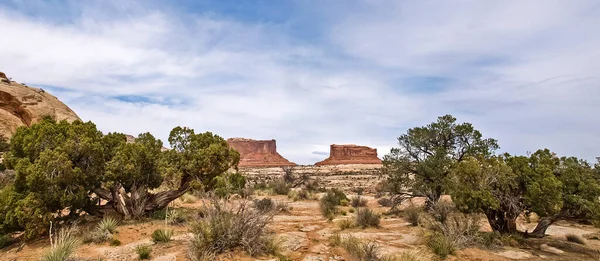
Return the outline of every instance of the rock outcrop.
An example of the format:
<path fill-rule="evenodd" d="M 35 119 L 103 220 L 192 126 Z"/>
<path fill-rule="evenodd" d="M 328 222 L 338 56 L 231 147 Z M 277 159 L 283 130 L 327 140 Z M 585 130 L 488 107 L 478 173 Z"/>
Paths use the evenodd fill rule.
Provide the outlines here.
<path fill-rule="evenodd" d="M 280 155 L 276 150 L 276 140 L 256 140 L 240 138 L 231 138 L 227 140 L 229 146 L 237 150 L 240 154 L 240 161 L 238 165 L 240 167 L 268 167 L 291 166 L 296 166 L 297 164 L 289 161 Z"/>
<path fill-rule="evenodd" d="M 332 144 L 330 147 L 330 156 L 326 159 L 322 161 L 315 163 L 316 166 L 322 165 L 331 165 L 354 164 L 382 164 L 381 160 L 377 156 L 377 150 L 366 146 L 350 145 L 340 145 Z"/>
<path fill-rule="evenodd" d="M 9 138 L 13 135 L 18 127 L 23 126 L 30 126 L 47 116 L 51 117 L 58 121 L 65 120 L 70 122 L 81 119 L 71 109 L 52 95 L 39 88 L 34 88 L 11 81 L 4 73 L 0 72 L 0 135 Z"/>

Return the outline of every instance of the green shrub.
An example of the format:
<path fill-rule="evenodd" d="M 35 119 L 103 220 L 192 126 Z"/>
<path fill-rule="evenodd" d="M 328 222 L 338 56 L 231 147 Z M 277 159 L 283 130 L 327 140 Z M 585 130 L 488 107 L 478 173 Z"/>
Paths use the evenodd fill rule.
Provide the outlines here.
<path fill-rule="evenodd" d="M 356 215 L 356 224 L 361 227 L 363 228 L 370 227 L 379 227 L 380 221 L 380 216 L 371 210 L 367 208 L 359 208 Z"/>
<path fill-rule="evenodd" d="M 568 234 L 567 233 L 566 238 L 569 242 L 572 242 L 584 245 L 587 243 L 585 239 L 582 236 L 573 234 Z"/>
<path fill-rule="evenodd" d="M 342 230 L 343 230 L 355 227 L 356 226 L 355 222 L 349 219 L 344 219 L 338 222 L 338 227 Z"/>
<path fill-rule="evenodd" d="M 349 208 L 348 212 L 349 210 L 349 213 L 354 213 L 355 211 L 355 209 L 353 208 Z"/>
<path fill-rule="evenodd" d="M 151 236 L 153 241 L 156 243 L 167 243 L 171 241 L 171 238 L 173 234 L 173 230 L 160 229 L 156 229 L 152 234 Z"/>
<path fill-rule="evenodd" d="M 136 253 L 137 253 L 140 260 L 143 260 L 150 259 L 151 254 L 152 250 L 151 246 L 147 245 L 141 245 L 136 247 Z"/>
<path fill-rule="evenodd" d="M 454 246 L 452 242 L 448 237 L 443 234 L 438 232 L 434 232 L 428 239 L 427 241 L 427 245 L 433 253 L 437 255 L 443 259 L 447 257 L 449 255 L 453 254 L 455 250 Z"/>
<path fill-rule="evenodd" d="M 271 198 L 264 198 L 262 199 L 253 201 L 254 208 L 255 208 L 259 211 L 264 212 L 268 212 L 274 209 L 275 203 Z"/>
<path fill-rule="evenodd" d="M 364 243 L 359 239 L 351 235 L 341 240 L 341 246 L 351 255 L 360 261 L 379 261 L 380 259 L 379 255 L 380 249 L 379 245 L 372 242 Z"/>
<path fill-rule="evenodd" d="M 12 237 L 10 235 L 6 235 L 0 234 L 0 249 L 4 248 L 12 244 Z"/>
<path fill-rule="evenodd" d="M 267 224 L 273 219 L 272 211 L 268 212 L 264 212 L 256 210 L 247 206 L 247 201 L 240 204 L 230 204 L 221 200 L 213 200 L 212 204 L 203 210 L 204 216 L 201 220 L 191 225 L 191 231 L 194 235 L 191 251 L 194 257 L 199 260 L 214 260 L 215 256 L 227 250 L 240 249 L 252 256 L 267 254 L 276 254 L 277 250 L 277 245 L 267 229 Z"/>
<path fill-rule="evenodd" d="M 168 212 L 167 221 L 169 225 L 178 225 L 186 223 L 188 219 L 188 214 L 185 210 L 179 209 L 174 209 Z"/>
<path fill-rule="evenodd" d="M 349 204 L 348 200 L 344 199 L 341 199 L 339 205 L 342 206 L 348 206 Z"/>
<path fill-rule="evenodd" d="M 358 195 L 362 195 L 365 189 L 362 187 L 354 187 L 353 189 L 352 187 L 352 192 L 358 193 L 356 194 Z"/>
<path fill-rule="evenodd" d="M 117 239 L 112 239 L 110 242 L 110 246 L 119 246 L 121 245 L 121 241 Z"/>
<path fill-rule="evenodd" d="M 368 200 L 363 198 L 364 197 L 358 196 L 353 196 L 351 200 L 350 205 L 355 208 L 362 207 L 363 207 L 367 206 Z"/>
<path fill-rule="evenodd" d="M 167 210 L 165 209 L 162 209 L 154 211 L 149 214 L 150 218 L 158 220 L 164 220 L 166 218 L 167 214 Z"/>
<path fill-rule="evenodd" d="M 311 180 L 306 183 L 305 185 L 305 189 L 309 192 L 320 192 L 324 191 L 324 190 L 320 183 L 321 183 L 320 180 L 316 179 L 315 180 Z"/>
<path fill-rule="evenodd" d="M 246 178 L 240 173 L 225 173 L 224 175 L 216 176 L 213 180 L 213 187 L 215 195 L 219 197 L 223 198 L 227 197 L 232 194 L 242 194 L 243 189 L 245 188 L 246 182 Z"/>
<path fill-rule="evenodd" d="M 59 231 L 54 241 L 55 242 L 50 251 L 42 256 L 41 261 L 65 261 L 69 260 L 71 256 L 79 244 L 79 240 L 77 238 L 74 234 L 74 231 L 70 228 L 64 228 Z"/>
<path fill-rule="evenodd" d="M 298 199 L 303 200 L 311 200 L 315 198 L 314 194 L 313 193 L 312 194 L 310 190 L 306 189 L 303 188 L 297 192 Z"/>

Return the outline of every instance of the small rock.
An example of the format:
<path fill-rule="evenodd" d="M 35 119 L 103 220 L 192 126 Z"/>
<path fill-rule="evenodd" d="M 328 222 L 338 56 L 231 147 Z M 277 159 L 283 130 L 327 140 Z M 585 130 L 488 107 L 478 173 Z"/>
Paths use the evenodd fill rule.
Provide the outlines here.
<path fill-rule="evenodd" d="M 284 233 L 279 235 L 279 239 L 281 240 L 281 246 L 285 252 L 297 251 L 299 249 L 303 247 L 307 247 L 308 245 L 308 238 L 305 232 L 289 232 L 288 233 Z"/>
<path fill-rule="evenodd" d="M 540 250 L 542 251 L 551 253 L 559 255 L 564 253 L 565 252 L 557 248 L 550 246 L 546 244 L 541 244 L 540 246 Z"/>

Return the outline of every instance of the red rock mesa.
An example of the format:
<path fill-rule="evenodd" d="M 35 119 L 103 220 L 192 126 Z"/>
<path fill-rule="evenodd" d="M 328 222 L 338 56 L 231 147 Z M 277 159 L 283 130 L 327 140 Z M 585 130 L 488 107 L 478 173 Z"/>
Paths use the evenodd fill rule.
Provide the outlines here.
<path fill-rule="evenodd" d="M 319 162 L 315 163 L 315 165 L 330 165 L 353 164 L 382 164 L 381 160 L 377 156 L 377 150 L 366 146 L 350 145 L 340 145 L 332 144 L 330 148 L 330 154 L 329 158 Z"/>
<path fill-rule="evenodd" d="M 297 164 L 289 161 L 280 155 L 276 150 L 276 140 L 256 140 L 241 138 L 231 138 L 226 141 L 231 147 L 237 150 L 240 154 L 240 161 L 238 165 L 240 167 L 268 167 L 291 166 L 296 166 Z"/>

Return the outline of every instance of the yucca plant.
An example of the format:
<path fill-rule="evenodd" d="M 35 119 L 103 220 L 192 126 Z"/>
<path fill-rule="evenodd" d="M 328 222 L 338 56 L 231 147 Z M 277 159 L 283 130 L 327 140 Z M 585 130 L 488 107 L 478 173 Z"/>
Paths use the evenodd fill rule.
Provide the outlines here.
<path fill-rule="evenodd" d="M 152 238 L 155 243 L 166 243 L 171 241 L 171 238 L 173 234 L 173 230 L 157 229 L 151 234 Z"/>
<path fill-rule="evenodd" d="M 64 261 L 68 260 L 78 246 L 80 242 L 74 234 L 73 228 L 62 228 L 56 237 L 52 247 L 49 252 L 42 256 L 41 261 Z"/>
<path fill-rule="evenodd" d="M 100 222 L 97 227 L 98 230 L 104 232 L 108 232 L 112 234 L 115 232 L 118 225 L 118 221 L 114 218 L 110 217 L 104 217 Z"/>
<path fill-rule="evenodd" d="M 136 253 L 137 253 L 140 260 L 143 260 L 150 259 L 151 254 L 152 250 L 150 246 L 148 245 L 141 245 L 136 247 Z"/>

